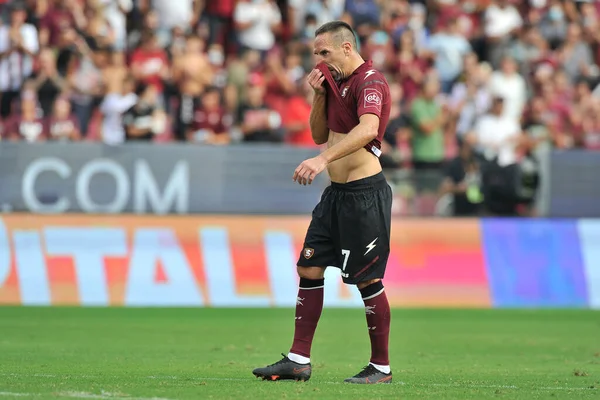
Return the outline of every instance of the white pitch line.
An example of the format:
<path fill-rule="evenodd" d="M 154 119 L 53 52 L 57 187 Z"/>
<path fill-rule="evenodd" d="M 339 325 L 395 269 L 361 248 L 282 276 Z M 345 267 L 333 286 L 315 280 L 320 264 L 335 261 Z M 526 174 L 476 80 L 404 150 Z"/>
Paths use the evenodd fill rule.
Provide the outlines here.
<path fill-rule="evenodd" d="M 421 387 L 433 387 L 487 389 L 507 389 L 520 390 L 524 389 L 533 390 L 563 391 L 576 390 L 588 390 L 592 391 L 599 390 L 599 388 L 581 387 L 566 387 L 562 386 L 552 387 L 521 387 L 513 385 L 497 385 L 448 383 L 432 383 L 428 384 L 410 383 L 399 381 L 395 381 L 391 385 Z M 221 381 L 225 382 L 229 381 L 248 382 L 258 380 L 252 377 L 244 378 L 205 377 L 183 377 L 170 375 L 160 376 L 153 375 L 144 377 L 147 379 L 161 380 L 159 379 L 170 380 L 203 381 Z M 0 376 L 59 378 L 63 377 L 86 378 L 119 378 L 120 376 L 99 375 L 55 374 L 30 374 L 8 373 L 0 373 Z M 334 385 L 345 384 L 342 382 L 337 382 L 313 380 L 311 383 L 317 384 Z M 136 399 L 129 397 L 123 397 L 123 399 L 136 400 L 151 400 L 149 399 Z M 116 397 L 105 397 L 114 399 Z"/>
<path fill-rule="evenodd" d="M 21 397 L 45 397 L 49 396 L 56 397 L 67 397 L 81 399 L 101 399 L 124 400 L 169 400 L 171 399 L 152 397 L 153 398 L 138 397 L 134 397 L 118 394 L 112 394 L 104 391 L 103 394 L 96 394 L 85 392 L 60 392 L 51 394 L 47 393 L 34 393 L 12 392 L 0 391 L 0 396 Z"/>
<path fill-rule="evenodd" d="M 76 398 L 105 399 L 126 400 L 169 400 L 171 399 L 154 397 L 149 398 L 143 397 L 134 397 L 126 395 L 120 394 L 115 394 L 108 392 L 103 391 L 100 395 L 84 392 L 59 392 L 58 394 L 59 396 Z"/>

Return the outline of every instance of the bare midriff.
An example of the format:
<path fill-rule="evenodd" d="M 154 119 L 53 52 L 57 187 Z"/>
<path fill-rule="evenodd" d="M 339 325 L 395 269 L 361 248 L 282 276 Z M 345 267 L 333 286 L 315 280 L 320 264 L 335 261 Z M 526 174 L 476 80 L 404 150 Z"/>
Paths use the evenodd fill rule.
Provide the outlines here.
<path fill-rule="evenodd" d="M 328 166 L 328 173 L 332 182 L 339 183 L 347 183 L 365 178 L 377 174 L 382 170 L 379 160 L 375 155 L 369 152 L 363 147 L 355 152 L 337 160 L 332 162 Z M 335 132 L 330 130 L 328 142 L 328 148 L 343 140 L 348 135 Z"/>

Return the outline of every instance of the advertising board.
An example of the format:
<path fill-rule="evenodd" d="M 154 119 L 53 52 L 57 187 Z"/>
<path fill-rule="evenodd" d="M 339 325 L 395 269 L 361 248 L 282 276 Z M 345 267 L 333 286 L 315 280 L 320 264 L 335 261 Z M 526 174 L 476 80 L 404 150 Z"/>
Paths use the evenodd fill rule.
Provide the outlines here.
<path fill-rule="evenodd" d="M 36 216 L 28 214 L 14 214 L 0 217 L 0 304 L 110 306 L 293 307 L 297 288 L 296 264 L 309 218 L 293 216 L 100 216 L 84 215 Z M 398 307 L 600 307 L 600 253 L 596 244 L 600 242 L 600 220 L 549 220 L 403 219 L 393 221 L 391 253 L 384 282 L 391 305 Z M 362 307 L 362 301 L 355 287 L 343 285 L 338 268 L 328 268 L 326 275 L 325 305 L 336 307 Z"/>

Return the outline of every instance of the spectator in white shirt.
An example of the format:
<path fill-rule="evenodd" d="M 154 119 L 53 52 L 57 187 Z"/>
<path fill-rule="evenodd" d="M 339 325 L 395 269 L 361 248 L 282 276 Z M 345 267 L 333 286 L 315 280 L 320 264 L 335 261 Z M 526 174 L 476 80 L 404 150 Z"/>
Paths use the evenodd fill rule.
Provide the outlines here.
<path fill-rule="evenodd" d="M 238 39 L 241 45 L 247 49 L 257 50 L 264 54 L 274 46 L 275 42 L 275 34 L 281 27 L 281 21 L 282 17 L 278 5 L 272 0 L 241 0 L 236 6 L 234 13 L 234 21 L 236 29 L 238 33 Z"/>
<path fill-rule="evenodd" d="M 11 6 L 10 24 L 6 26 L 0 26 L 0 116 L 4 118 L 8 117 L 11 113 L 11 107 L 14 101 L 19 98 L 20 91 L 24 82 L 32 74 L 33 68 L 33 58 L 39 50 L 38 35 L 36 28 L 32 25 L 25 23 L 27 15 L 24 5 L 16 3 Z"/>
<path fill-rule="evenodd" d="M 103 14 L 115 33 L 115 41 L 113 45 L 114 49 L 119 52 L 126 50 L 127 38 L 126 14 L 132 10 L 133 6 L 133 0 L 98 0 L 98 3 L 104 7 Z"/>
<path fill-rule="evenodd" d="M 501 70 L 493 72 L 490 82 L 490 92 L 495 95 L 501 97 L 505 100 L 504 111 L 505 115 L 519 121 L 522 116 L 527 99 L 527 86 L 525 80 L 518 72 L 518 67 L 514 59 L 510 57 L 505 57 L 502 61 Z"/>
<path fill-rule="evenodd" d="M 305 21 L 308 15 L 314 15 L 316 19 L 316 23 L 317 27 L 327 22 L 338 19 L 342 16 L 344 9 L 344 0 L 288 0 L 288 18 L 293 25 L 292 30 L 295 35 L 300 36 L 302 35 Z"/>
<path fill-rule="evenodd" d="M 159 17 L 160 28 L 169 31 L 176 27 L 182 28 L 184 31 L 188 31 L 192 26 L 196 24 L 200 11 L 200 6 L 204 1 L 192 0 L 151 0 L 152 9 L 156 10 Z"/>
<path fill-rule="evenodd" d="M 495 159 L 500 166 L 507 166 L 517 163 L 518 159 L 518 155 L 517 150 L 523 138 L 521 127 L 519 123 L 516 119 L 505 115 L 503 111 L 505 100 L 499 96 L 495 96 L 492 101 L 490 112 L 484 115 L 479 118 L 472 133 L 468 135 L 467 139 L 476 149 L 478 153 L 490 161 Z"/>
<path fill-rule="evenodd" d="M 519 12 L 514 6 L 510 5 L 508 0 L 495 0 L 493 4 L 488 7 L 485 12 L 484 19 L 485 35 L 487 39 L 488 53 L 488 57 L 494 68 L 497 68 L 510 43 L 511 36 L 515 34 L 523 25 L 523 21 Z"/>
<path fill-rule="evenodd" d="M 468 41 L 461 35 L 457 20 L 455 19 L 449 21 L 443 30 L 430 37 L 428 44 L 428 50 L 433 53 L 436 68 L 438 72 L 441 83 L 442 92 L 448 94 L 451 90 L 456 78 L 459 76 L 463 69 L 463 57 L 471 51 L 471 47 Z"/>
<path fill-rule="evenodd" d="M 100 106 L 100 110 L 103 116 L 101 131 L 101 140 L 105 143 L 111 145 L 117 145 L 125 142 L 125 131 L 123 126 L 122 117 L 125 112 L 137 103 L 137 97 L 134 91 L 134 81 L 132 77 L 128 76 L 125 68 L 113 66 L 107 69 L 105 74 L 107 86 L 107 94 Z"/>
<path fill-rule="evenodd" d="M 491 97 L 487 83 L 491 72 L 491 67 L 486 63 L 481 63 L 475 67 L 471 73 L 465 76 L 465 81 L 457 83 L 453 88 L 449 101 L 450 110 L 455 113 L 457 118 L 456 127 L 456 133 L 459 144 L 463 140 L 465 135 L 469 133 L 473 128 L 478 119 L 490 109 Z"/>

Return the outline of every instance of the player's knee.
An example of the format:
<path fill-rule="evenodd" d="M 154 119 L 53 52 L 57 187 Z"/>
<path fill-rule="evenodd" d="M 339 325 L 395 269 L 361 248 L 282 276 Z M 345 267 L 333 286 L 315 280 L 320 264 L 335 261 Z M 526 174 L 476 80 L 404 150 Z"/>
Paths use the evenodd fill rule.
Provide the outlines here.
<path fill-rule="evenodd" d="M 372 279 L 367 281 L 361 282 L 360 281 L 357 285 L 358 289 L 362 289 L 374 283 L 381 281 L 382 280 L 378 278 L 376 279 Z"/>
<path fill-rule="evenodd" d="M 301 278 L 315 280 L 324 278 L 324 273 L 325 269 L 320 267 L 304 267 L 298 266 L 297 269 L 298 276 Z"/>

